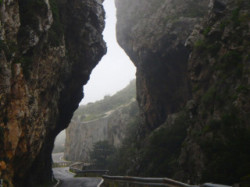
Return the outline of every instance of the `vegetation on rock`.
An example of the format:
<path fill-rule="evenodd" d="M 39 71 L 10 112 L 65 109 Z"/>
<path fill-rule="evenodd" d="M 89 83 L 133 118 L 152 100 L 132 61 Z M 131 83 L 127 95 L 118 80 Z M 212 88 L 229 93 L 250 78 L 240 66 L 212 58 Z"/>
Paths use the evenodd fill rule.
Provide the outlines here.
<path fill-rule="evenodd" d="M 80 160 L 86 162 L 90 162 L 91 158 L 91 152 L 94 145 L 98 142 L 105 142 L 117 148 L 121 146 L 126 133 L 126 129 L 138 114 L 138 106 L 135 100 L 135 80 L 132 80 L 128 86 L 123 89 L 112 96 L 105 96 L 103 100 L 102 100 L 79 107 L 74 114 L 72 121 L 67 130 L 66 137 L 65 153 L 65 157 L 70 160 L 76 161 Z"/>
<path fill-rule="evenodd" d="M 101 100 L 94 103 L 90 103 L 86 105 L 82 106 L 80 106 L 76 112 L 74 114 L 73 119 L 81 118 L 79 119 L 83 121 L 88 121 L 100 118 L 106 115 L 106 112 L 108 112 L 116 109 L 121 106 L 125 105 L 129 103 L 134 99 L 136 95 L 136 91 L 135 80 L 134 80 L 130 82 L 130 83 L 127 87 L 113 95 L 114 96 L 106 96 Z"/>
<path fill-rule="evenodd" d="M 111 155 L 114 154 L 116 148 L 107 141 L 98 141 L 100 142 L 96 142 L 93 146 L 93 150 L 90 153 L 90 157 L 92 161 L 93 167 L 97 168 L 98 169 L 107 169 L 108 166 L 111 161 L 112 163 L 112 159 Z"/>
<path fill-rule="evenodd" d="M 150 11 L 158 8 L 148 6 L 150 2 L 138 6 L 138 1 L 121 1 L 117 4 L 118 19 L 117 34 L 119 43 L 131 58 L 137 67 L 137 97 L 144 119 L 137 124 L 140 140 L 131 138 L 132 142 L 126 145 L 125 141 L 123 154 L 118 155 L 119 163 L 126 163 L 118 172 L 135 175 L 162 176 L 172 177 L 184 181 L 189 181 L 196 183 L 212 181 L 216 183 L 233 184 L 245 180 L 244 185 L 248 179 L 250 168 L 249 135 L 249 125 L 248 118 L 250 114 L 249 85 L 249 39 L 249 32 L 250 4 L 248 0 L 210 1 L 210 9 L 199 26 L 191 26 L 191 22 L 187 23 L 184 31 L 188 35 L 184 35 L 180 27 L 195 17 L 202 18 L 205 12 L 197 10 L 196 1 L 187 1 L 183 4 L 176 0 L 164 7 L 164 1 L 160 4 L 156 3 L 159 10 L 166 10 L 160 15 L 154 14 Z M 180 100 L 188 104 L 188 99 L 192 99 L 193 104 L 190 108 L 183 110 L 184 118 L 180 126 L 177 121 L 168 127 L 169 120 L 174 113 L 178 113 L 184 107 L 175 108 Z M 185 95 L 184 90 L 180 91 L 179 84 L 183 88 L 186 84 L 181 84 L 181 80 L 176 78 L 186 74 L 185 80 L 191 84 L 190 98 L 178 98 L 178 94 Z M 187 58 L 175 58 L 185 55 L 185 49 L 180 48 L 183 40 L 190 51 Z M 150 12 L 154 17 L 147 22 L 143 21 L 151 15 L 143 14 L 138 17 L 140 11 Z M 183 72 L 172 71 L 177 67 L 182 67 Z M 167 7 L 174 7 L 169 17 Z M 185 3 L 193 7 L 188 8 Z M 135 15 L 130 13 L 136 10 Z M 188 34 L 188 28 L 192 31 Z M 173 102 L 166 102 L 168 99 Z M 157 27 L 152 26 L 157 23 Z M 160 23 L 164 20 L 164 24 Z"/>
<path fill-rule="evenodd" d="M 81 1 L 33 0 L 24 0 L 18 1 L 0 1 L 1 6 L 0 51 L 0 109 L 0 142 L 0 164 L 5 167 L 0 166 L 0 178 L 7 182 L 9 186 L 38 186 L 52 180 L 51 159 L 51 154 L 55 136 L 62 130 L 68 126 L 70 120 L 82 97 L 82 86 L 88 81 L 90 72 L 99 61 L 106 51 L 105 42 L 103 41 L 102 34 L 104 22 L 104 11 L 102 5 L 95 3 L 91 0 Z M 85 38 L 76 41 L 75 38 L 82 38 L 82 29 L 87 33 Z M 75 57 L 69 60 L 67 55 Z M 92 29 L 87 31 L 86 25 Z M 66 33 L 75 33 L 71 35 Z"/>

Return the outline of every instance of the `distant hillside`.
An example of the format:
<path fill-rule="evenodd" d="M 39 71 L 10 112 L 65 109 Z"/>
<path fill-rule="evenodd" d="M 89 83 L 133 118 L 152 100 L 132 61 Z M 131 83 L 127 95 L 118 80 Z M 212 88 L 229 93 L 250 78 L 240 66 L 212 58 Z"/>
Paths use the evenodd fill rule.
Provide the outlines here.
<path fill-rule="evenodd" d="M 112 96 L 105 96 L 103 100 L 98 101 L 94 103 L 90 103 L 86 105 L 82 106 L 79 107 L 75 112 L 73 118 L 73 120 L 82 121 L 88 121 L 96 119 L 105 116 L 105 114 L 109 111 L 114 110 L 123 105 L 126 104 L 130 103 L 136 96 L 136 89 L 135 80 L 132 80 L 128 86 L 123 89 Z"/>
<path fill-rule="evenodd" d="M 69 126 L 66 131 L 65 156 L 66 160 L 77 161 L 81 161 L 90 162 L 90 154 L 92 150 L 95 143 L 102 141 L 107 141 L 111 145 L 117 148 L 120 147 L 126 135 L 127 127 L 130 126 L 138 114 L 139 109 L 137 103 L 135 99 L 136 94 L 135 87 L 135 81 L 134 79 L 127 87 L 112 96 L 105 96 L 104 99 L 81 107 L 76 111 L 72 120 Z"/>

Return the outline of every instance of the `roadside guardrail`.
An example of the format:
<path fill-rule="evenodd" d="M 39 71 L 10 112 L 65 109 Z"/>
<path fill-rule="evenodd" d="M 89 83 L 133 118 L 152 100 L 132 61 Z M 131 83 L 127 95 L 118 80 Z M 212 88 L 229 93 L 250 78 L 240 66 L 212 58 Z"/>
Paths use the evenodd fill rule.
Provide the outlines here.
<path fill-rule="evenodd" d="M 156 186 L 175 187 L 194 187 L 191 185 L 187 184 L 177 181 L 167 178 L 146 178 L 138 177 L 120 176 L 111 176 L 103 175 L 104 182 L 102 185 L 102 187 L 109 187 L 114 185 L 112 184 L 116 184 L 120 187 L 121 186 L 130 186 L 128 187 L 143 186 L 147 187 L 150 186 Z"/>
<path fill-rule="evenodd" d="M 82 169 L 84 165 L 84 163 L 77 163 L 72 165 L 71 165 L 69 169 L 71 172 L 75 173 L 77 177 L 101 177 L 109 172 L 109 170 L 86 170 Z"/>
<path fill-rule="evenodd" d="M 202 185 L 192 185 L 180 182 L 172 179 L 166 178 L 152 178 L 148 177 L 148 178 L 143 177 L 139 177 L 119 176 L 113 176 L 103 175 L 104 182 L 102 183 L 101 187 L 111 187 L 115 186 L 124 187 L 156 187 L 160 186 L 169 187 L 233 187 L 231 186 L 223 185 L 210 183 L 206 183 Z"/>
<path fill-rule="evenodd" d="M 74 173 L 81 171 L 82 171 L 82 169 L 84 165 L 84 163 L 82 162 L 77 162 L 79 163 L 75 163 L 69 166 L 69 170 Z"/>
<path fill-rule="evenodd" d="M 76 175 L 76 176 L 81 177 L 100 177 L 104 178 L 102 183 L 97 186 L 100 187 L 117 187 L 115 186 L 124 187 L 160 187 L 158 186 L 167 187 L 231 187 L 233 186 L 221 185 L 222 184 L 205 183 L 201 185 L 192 185 L 188 184 L 168 178 L 162 178 L 142 177 L 121 176 L 113 176 L 105 175 L 110 171 L 108 170 L 82 170 L 84 164 L 82 163 L 77 163 L 70 166 L 70 171 L 77 174 Z"/>
<path fill-rule="evenodd" d="M 106 174 L 110 171 L 108 170 L 79 170 L 81 171 L 76 171 L 77 175 L 79 173 L 85 174 L 86 173 L 94 173 L 103 174 L 101 175 Z"/>

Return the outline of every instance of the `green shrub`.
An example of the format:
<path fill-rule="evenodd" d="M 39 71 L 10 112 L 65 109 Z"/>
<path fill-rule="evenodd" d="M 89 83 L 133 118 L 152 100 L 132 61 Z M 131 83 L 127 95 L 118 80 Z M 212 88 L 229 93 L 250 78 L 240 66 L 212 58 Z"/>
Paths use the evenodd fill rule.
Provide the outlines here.
<path fill-rule="evenodd" d="M 199 40 L 197 41 L 196 41 L 194 45 L 194 49 L 200 52 L 201 52 L 206 49 L 206 45 L 207 45 L 205 41 L 206 40 Z"/>
<path fill-rule="evenodd" d="M 237 8 L 233 10 L 232 13 L 231 19 L 233 22 L 235 27 L 239 25 L 240 23 L 239 16 L 240 8 Z"/>
<path fill-rule="evenodd" d="M 249 87 L 244 85 L 241 85 L 237 87 L 236 90 L 238 93 L 242 93 L 247 94 L 249 93 L 250 89 Z"/>
<path fill-rule="evenodd" d="M 109 164 L 109 158 L 115 151 L 115 147 L 112 145 L 107 141 L 99 141 L 93 145 L 93 149 L 90 154 L 90 157 L 93 162 L 94 166 L 97 169 L 107 169 Z"/>
<path fill-rule="evenodd" d="M 178 164 L 177 158 L 178 158 L 183 143 L 186 137 L 187 132 L 186 132 L 188 124 L 189 124 L 189 120 L 185 113 L 181 113 L 177 118 L 174 124 L 170 127 L 162 128 L 152 133 L 149 139 L 149 144 L 143 148 L 143 156 L 141 174 L 148 176 L 155 176 L 159 177 L 170 176 L 174 173 Z"/>
<path fill-rule="evenodd" d="M 214 43 L 209 45 L 208 44 L 207 48 L 210 54 L 214 57 L 216 56 L 219 51 L 221 47 L 221 44 L 217 42 Z"/>
<path fill-rule="evenodd" d="M 239 117 L 240 113 L 236 107 L 232 106 L 227 106 L 222 115 L 221 113 L 221 118 L 216 120 L 211 120 L 204 126 L 203 131 L 203 135 L 198 141 L 202 150 L 207 157 L 205 170 L 203 174 L 203 181 L 212 181 L 216 183 L 232 184 L 240 182 L 240 178 L 250 173 L 250 159 L 249 155 L 250 137 L 250 130 L 244 128 L 244 124 L 247 122 L 243 120 L 245 118 Z M 207 132 L 212 132 L 212 137 L 208 138 L 209 137 L 204 136 Z"/>
<path fill-rule="evenodd" d="M 243 59 L 241 53 L 237 51 L 229 51 L 223 55 L 218 61 L 215 67 L 216 70 L 220 70 L 223 74 L 223 75 L 226 79 L 228 76 L 232 77 L 233 75 L 236 79 L 237 78 L 241 77 L 243 72 L 243 68 L 242 59 Z"/>
<path fill-rule="evenodd" d="M 243 129 L 238 128 L 238 129 L 227 127 L 228 132 L 225 138 L 225 134 L 222 140 L 223 132 L 217 134 L 213 139 L 207 140 L 201 144 L 201 148 L 203 149 L 207 156 L 208 161 L 207 161 L 205 170 L 203 174 L 203 180 L 204 182 L 209 180 L 218 183 L 231 184 L 239 182 L 241 177 L 246 175 L 246 174 L 250 173 L 250 159 L 249 155 L 250 137 L 250 132 Z"/>
<path fill-rule="evenodd" d="M 208 27 L 204 29 L 203 33 L 206 37 L 208 35 L 211 30 L 211 27 L 209 25 Z"/>
<path fill-rule="evenodd" d="M 221 128 L 221 121 L 219 120 L 212 119 L 203 127 L 202 132 L 205 133 L 213 131 L 218 130 Z"/>
<path fill-rule="evenodd" d="M 117 165 L 113 164 L 116 168 L 112 169 L 112 173 L 123 175 L 130 175 L 155 176 L 159 177 L 172 176 L 177 166 L 177 159 L 181 149 L 183 143 L 187 133 L 186 130 L 190 123 L 188 116 L 185 112 L 181 112 L 176 119 L 173 125 L 165 124 L 159 129 L 154 131 L 146 138 L 142 135 L 140 121 L 136 120 L 132 123 L 125 140 L 124 141 L 122 146 L 118 150 L 114 160 Z M 140 138 L 138 134 L 140 134 Z"/>
<path fill-rule="evenodd" d="M 236 65 L 242 60 L 242 56 L 241 56 L 240 52 L 236 51 L 228 51 L 227 53 L 223 55 L 221 60 L 223 61 L 221 62 L 227 63 L 231 63 L 231 65 Z"/>
<path fill-rule="evenodd" d="M 216 91 L 216 90 L 215 86 L 211 86 L 213 87 L 210 87 L 202 97 L 201 101 L 202 99 L 202 101 L 205 105 L 209 105 L 209 103 L 213 101 L 215 97 Z"/>
<path fill-rule="evenodd" d="M 227 26 L 231 23 L 230 22 L 229 20 L 223 20 L 220 24 L 220 29 L 222 32 L 225 28 Z"/>

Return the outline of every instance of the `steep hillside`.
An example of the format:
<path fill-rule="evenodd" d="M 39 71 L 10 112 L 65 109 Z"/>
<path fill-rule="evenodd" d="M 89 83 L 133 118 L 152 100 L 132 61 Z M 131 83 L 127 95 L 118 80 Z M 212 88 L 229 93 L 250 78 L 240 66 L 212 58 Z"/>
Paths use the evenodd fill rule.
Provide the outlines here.
<path fill-rule="evenodd" d="M 102 38 L 102 33 L 104 26 L 104 12 L 100 0 L 86 0 L 82 1 L 78 0 L 67 1 L 47 0 L 0 0 L 0 7 L 0 109 L 0 178 L 4 180 L 4 186 L 33 186 L 51 181 L 52 177 L 51 162 L 51 154 L 53 147 L 55 137 L 62 129 L 66 128 L 83 95 L 82 90 L 82 86 L 88 81 L 91 71 L 106 52 L 105 44 Z"/>
<path fill-rule="evenodd" d="M 249 78 L 250 72 L 250 24 L 250 1 L 229 1 L 225 4 L 221 1 L 215 1 L 211 10 L 200 28 L 195 32 L 188 42 L 192 47 L 192 51 L 188 62 L 189 76 L 192 82 L 193 105 L 192 110 L 193 122 L 189 128 L 185 142 L 187 146 L 184 146 L 180 157 L 180 163 L 187 172 L 192 172 L 193 174 L 189 176 L 193 180 L 200 177 L 202 181 L 209 180 L 231 184 L 250 174 L 250 151 L 248 148 L 250 145 L 250 124 L 248 120 L 250 113 L 250 82 Z M 195 170 L 187 168 L 187 165 Z"/>
<path fill-rule="evenodd" d="M 114 110 L 122 105 L 127 104 L 136 96 L 136 84 L 135 80 L 132 80 L 128 86 L 123 89 L 112 96 L 106 96 L 101 100 L 94 103 L 90 103 L 86 105 L 80 106 L 75 112 L 72 120 L 88 121 L 99 118 L 103 116 L 108 112 L 112 110 Z"/>
<path fill-rule="evenodd" d="M 250 173 L 249 131 L 250 127 L 247 119 L 250 112 L 249 83 L 249 65 L 250 59 L 249 38 L 250 2 L 246 0 L 217 0 L 207 1 L 187 0 L 189 1 L 153 0 L 146 1 L 140 0 L 116 0 L 117 12 L 117 37 L 120 44 L 133 61 L 137 68 L 137 98 L 143 118 L 137 128 L 141 139 L 127 144 L 127 150 L 131 150 L 127 157 L 122 157 L 120 162 L 126 165 L 121 171 L 131 175 L 165 176 L 195 183 L 211 181 L 220 183 L 231 184 L 244 180 Z"/>
<path fill-rule="evenodd" d="M 135 81 L 131 81 L 131 83 L 125 88 L 112 96 L 104 97 L 104 99 L 81 107 L 75 112 L 71 122 L 69 126 L 66 131 L 65 158 L 69 160 L 76 161 L 81 161 L 90 162 L 90 153 L 92 150 L 93 146 L 96 142 L 101 141 L 107 140 L 110 144 L 116 147 L 120 146 L 125 135 L 128 126 L 138 114 L 138 108 L 137 103 L 135 100 Z"/>

